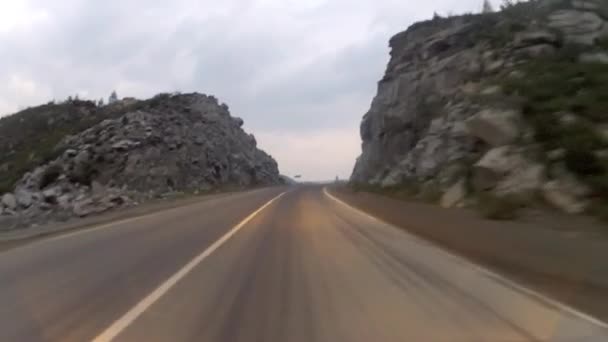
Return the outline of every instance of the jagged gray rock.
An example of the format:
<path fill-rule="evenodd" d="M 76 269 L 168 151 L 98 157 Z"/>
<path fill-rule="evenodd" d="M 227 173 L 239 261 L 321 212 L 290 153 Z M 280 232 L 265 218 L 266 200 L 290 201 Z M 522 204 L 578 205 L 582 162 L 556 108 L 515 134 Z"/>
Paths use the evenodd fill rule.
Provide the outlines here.
<path fill-rule="evenodd" d="M 592 53 L 585 53 L 580 55 L 579 57 L 579 61 L 583 63 L 601 63 L 608 64 L 608 53 L 600 52 L 596 52 Z"/>
<path fill-rule="evenodd" d="M 485 109 L 466 120 L 466 126 L 470 134 L 480 139 L 493 146 L 499 146 L 511 144 L 519 135 L 518 123 L 520 114 L 513 110 L 505 110 Z"/>
<path fill-rule="evenodd" d="M 549 20 L 548 26 L 551 28 L 556 29 L 564 33 L 567 42 L 580 44 L 591 45 L 602 35 L 605 24 L 603 20 L 597 13 L 577 10 L 559 10 L 549 16 L 548 20 Z"/>
<path fill-rule="evenodd" d="M 444 197 L 440 204 L 450 207 L 461 192 L 459 179 L 466 174 L 476 191 L 489 191 L 498 196 L 514 195 L 525 198 L 532 198 L 541 191 L 547 181 L 547 161 L 558 163 L 570 156 L 564 148 L 546 151 L 538 138 L 538 128 L 518 98 L 525 94 L 506 94 L 511 80 L 526 80 L 528 70 L 520 67 L 537 58 L 560 57 L 566 53 L 578 53 L 568 59 L 575 63 L 603 62 L 608 53 L 601 41 L 608 38 L 608 25 L 603 2 L 594 0 L 540 1 L 521 4 L 511 12 L 443 18 L 417 23 L 390 39 L 390 60 L 369 110 L 363 117 L 361 125 L 362 151 L 351 174 L 351 181 L 389 187 L 403 183 L 434 184 L 442 190 Z M 561 125 L 585 125 L 579 114 L 565 112 L 547 113 L 555 116 Z M 606 158 L 605 146 L 590 152 L 602 159 Z M 572 194 L 573 202 L 585 203 L 584 194 Z M 530 9 L 536 13 L 516 13 L 521 9 Z M 514 16 L 525 17 L 514 24 Z M 554 194 L 557 188 L 553 184 L 550 188 Z M 562 111 L 573 111 L 566 106 Z M 518 27 L 510 31 L 511 24 Z"/>
<path fill-rule="evenodd" d="M 44 218 L 77 216 L 82 217 L 168 193 L 205 190 L 225 185 L 236 186 L 273 185 L 282 183 L 275 160 L 256 147 L 255 137 L 242 131 L 243 119 L 231 117 L 227 107 L 219 104 L 214 97 L 194 93 L 182 95 L 160 95 L 151 100 L 142 102 L 142 106 L 115 119 L 107 119 L 77 134 L 65 138 L 58 144 L 57 150 L 64 151 L 59 157 L 24 175 L 15 188 L 16 200 L 13 194 L 5 194 L 3 200 L 4 206 L 14 210 L 28 223 L 35 222 L 42 212 L 50 212 Z M 119 101 L 112 105 L 121 105 Z"/>
<path fill-rule="evenodd" d="M 598 10 L 600 7 L 599 1 L 602 1 L 600 0 L 573 0 L 572 3 L 573 8 L 581 10 Z"/>
<path fill-rule="evenodd" d="M 584 212 L 588 204 L 586 201 L 581 201 L 580 196 L 577 196 L 576 192 L 577 190 L 572 188 L 571 185 L 562 182 L 558 180 L 553 180 L 544 184 L 542 188 L 542 193 L 543 197 L 548 203 L 565 212 L 573 214 L 578 214 Z"/>
<path fill-rule="evenodd" d="M 15 193 L 16 200 L 18 205 L 24 208 L 27 208 L 31 206 L 33 201 L 32 193 L 28 191 L 24 190 L 20 190 Z"/>
<path fill-rule="evenodd" d="M 2 200 L 1 201 L 2 203 L 7 209 L 14 210 L 17 208 L 17 201 L 15 197 L 12 193 L 7 193 L 2 196 Z"/>

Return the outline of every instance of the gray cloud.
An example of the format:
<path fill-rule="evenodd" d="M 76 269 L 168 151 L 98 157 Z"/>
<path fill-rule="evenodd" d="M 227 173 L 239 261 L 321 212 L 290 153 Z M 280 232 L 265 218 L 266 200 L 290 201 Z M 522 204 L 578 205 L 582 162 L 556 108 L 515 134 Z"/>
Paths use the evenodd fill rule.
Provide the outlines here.
<path fill-rule="evenodd" d="M 163 91 L 198 91 L 215 95 L 231 107 L 233 114 L 244 118 L 248 129 L 262 137 L 260 146 L 275 155 L 284 170 L 295 169 L 314 178 L 329 178 L 337 174 L 346 177 L 358 152 L 358 122 L 368 107 L 388 59 L 387 43 L 390 36 L 404 29 L 414 21 L 430 17 L 435 10 L 440 13 L 472 11 L 481 7 L 481 0 L 440 0 L 426 3 L 412 0 L 228 0 L 224 1 L 174 0 L 89 1 L 85 0 L 15 0 L 0 3 L 0 113 L 7 113 L 23 107 L 76 94 L 90 98 L 106 97 L 115 88 L 121 96 L 147 97 Z M 307 154 L 321 142 L 330 145 L 332 135 L 341 141 L 323 157 L 332 159 L 332 168 L 315 160 L 307 171 Z M 292 156 L 301 156 L 297 163 Z"/>

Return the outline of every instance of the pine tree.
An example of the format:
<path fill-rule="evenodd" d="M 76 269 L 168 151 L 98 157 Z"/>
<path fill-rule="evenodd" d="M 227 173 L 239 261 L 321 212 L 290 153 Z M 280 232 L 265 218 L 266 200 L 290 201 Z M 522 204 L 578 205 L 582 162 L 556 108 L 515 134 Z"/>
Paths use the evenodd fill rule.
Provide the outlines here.
<path fill-rule="evenodd" d="M 117 101 L 118 101 L 118 97 L 116 93 L 116 91 L 113 91 L 110 96 L 108 100 L 108 104 L 111 104 Z"/>
<path fill-rule="evenodd" d="M 482 13 L 490 13 L 494 12 L 494 10 L 489 0 L 484 0 L 483 4 Z"/>

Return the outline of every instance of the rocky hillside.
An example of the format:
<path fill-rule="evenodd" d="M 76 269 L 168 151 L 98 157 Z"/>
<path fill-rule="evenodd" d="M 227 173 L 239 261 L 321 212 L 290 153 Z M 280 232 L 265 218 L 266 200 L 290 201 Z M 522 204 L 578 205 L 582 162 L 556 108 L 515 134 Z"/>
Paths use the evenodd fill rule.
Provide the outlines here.
<path fill-rule="evenodd" d="M 84 216 L 173 192 L 186 191 L 204 191 L 223 186 L 241 187 L 278 184 L 282 182 L 274 159 L 256 147 L 256 139 L 242 130 L 243 120 L 230 116 L 227 105 L 221 104 L 214 97 L 194 93 L 181 95 L 162 94 L 144 102 L 129 98 L 101 108 L 90 102 L 76 101 L 33 108 L 0 120 L 0 147 L 5 153 L 1 161 L 4 186 L 10 190 L 2 194 L 0 208 L 0 226 L 28 225 L 33 223 L 67 219 L 73 216 Z"/>
<path fill-rule="evenodd" d="M 478 198 L 510 198 L 524 204 L 540 200 L 573 214 L 591 210 L 608 211 L 608 114 L 608 2 L 601 0 L 536 0 L 508 6 L 496 13 L 439 18 L 415 24 L 390 40 L 391 58 L 384 77 L 379 83 L 378 92 L 361 124 L 362 154 L 358 159 L 351 178 L 351 182 L 386 187 L 413 186 L 421 193 L 435 193 L 444 207 L 474 204 Z"/>

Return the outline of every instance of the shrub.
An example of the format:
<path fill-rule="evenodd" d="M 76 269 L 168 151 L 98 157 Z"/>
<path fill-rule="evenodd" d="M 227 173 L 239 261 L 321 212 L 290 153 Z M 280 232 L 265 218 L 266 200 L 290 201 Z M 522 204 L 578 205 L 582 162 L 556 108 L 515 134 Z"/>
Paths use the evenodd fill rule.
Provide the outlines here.
<path fill-rule="evenodd" d="M 439 186 L 435 183 L 427 183 L 422 185 L 417 196 L 417 197 L 426 202 L 433 203 L 437 203 L 442 196 L 443 192 Z"/>
<path fill-rule="evenodd" d="M 73 101 L 68 103 L 47 104 L 26 109 L 18 113 L 0 118 L 0 164 L 10 163 L 11 169 L 0 171 L 0 192 L 10 191 L 23 174 L 42 164 L 49 162 L 60 156 L 63 150 L 54 148 L 66 135 L 78 133 L 106 119 L 118 118 L 128 110 L 132 110 L 135 106 L 127 108 L 108 106 L 98 107 L 91 101 Z"/>
<path fill-rule="evenodd" d="M 600 220 L 606 222 L 608 222 L 608 201 L 602 200 L 598 200 L 593 202 L 587 210 L 587 213 L 596 217 Z"/>
<path fill-rule="evenodd" d="M 12 186 L 13 182 L 11 181 L 6 181 L 2 180 L 4 181 L 0 181 L 0 194 L 6 193 L 12 191 Z"/>
<path fill-rule="evenodd" d="M 595 195 L 604 198 L 608 198 L 608 174 L 597 174 L 599 175 L 594 175 L 586 178 L 586 182 L 589 184 Z M 608 211 L 606 214 L 608 215 Z"/>
<path fill-rule="evenodd" d="M 599 161 L 592 151 L 577 148 L 566 150 L 565 154 L 564 159 L 566 166 L 569 170 L 579 175 L 586 176 L 596 175 L 600 174 L 604 172 L 604 168 Z"/>
<path fill-rule="evenodd" d="M 518 79 L 509 78 L 503 81 L 502 87 L 507 94 L 524 96 L 525 113 L 529 116 L 549 114 L 557 111 L 570 110 L 594 122 L 603 121 L 608 119 L 605 109 L 608 108 L 608 97 L 604 95 L 608 92 L 608 65 L 599 63 L 577 63 L 572 61 L 569 50 L 565 49 L 556 58 L 545 58 L 528 62 L 521 67 L 526 76 Z M 571 52 L 578 56 L 578 49 L 576 53 Z"/>
<path fill-rule="evenodd" d="M 524 206 L 522 201 L 514 196 L 499 196 L 489 193 L 483 193 L 479 195 L 478 207 L 482 216 L 489 219 L 496 220 L 511 220 L 517 218 L 518 211 Z"/>

